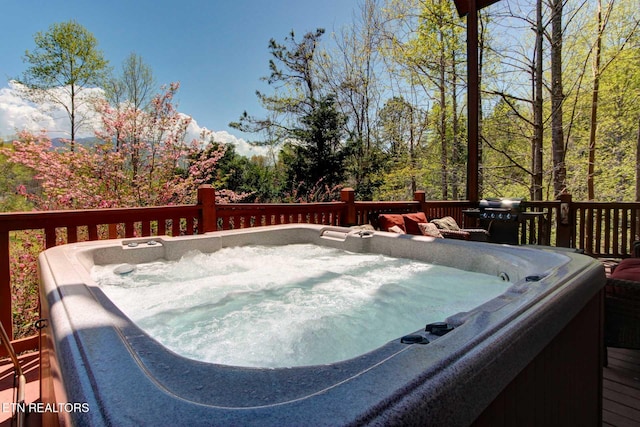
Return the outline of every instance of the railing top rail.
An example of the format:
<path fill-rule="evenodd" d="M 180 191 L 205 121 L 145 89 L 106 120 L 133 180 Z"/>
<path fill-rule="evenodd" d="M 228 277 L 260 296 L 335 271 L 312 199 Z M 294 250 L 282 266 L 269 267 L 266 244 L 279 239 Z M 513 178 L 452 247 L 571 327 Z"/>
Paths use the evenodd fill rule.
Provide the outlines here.
<path fill-rule="evenodd" d="M 316 207 L 320 208 L 329 207 L 342 207 L 346 202 L 336 201 L 330 202 L 320 202 L 298 203 L 227 203 L 229 204 L 222 203 L 216 204 L 216 210 L 251 209 L 261 210 L 268 209 L 297 209 L 304 210 Z"/>
<path fill-rule="evenodd" d="M 532 206 L 539 207 L 553 207 L 558 206 L 560 202 L 559 200 L 554 200 L 556 201 L 522 201 L 521 206 L 524 207 Z"/>
<path fill-rule="evenodd" d="M 473 202 L 467 201 L 441 201 L 427 200 L 424 205 L 431 207 L 440 207 L 463 208 L 474 208 L 478 206 L 478 204 Z"/>
<path fill-rule="evenodd" d="M 610 209 L 640 209 L 640 202 L 600 202 L 584 201 L 579 202 L 572 202 L 572 206 L 580 208 L 587 208 Z"/>
<path fill-rule="evenodd" d="M 357 206 L 371 206 L 375 207 L 380 206 L 387 207 L 392 206 L 390 207 L 397 206 L 412 206 L 421 204 L 417 201 L 356 201 L 353 203 Z"/>
<path fill-rule="evenodd" d="M 409 205 L 419 203 L 421 201 L 413 200 L 411 201 L 355 201 L 355 204 L 366 205 L 391 205 L 395 204 L 404 205 Z M 473 204 L 473 202 L 462 200 L 425 200 L 425 203 L 429 204 L 456 205 L 468 205 Z"/>
<path fill-rule="evenodd" d="M 345 205 L 343 202 L 330 202 L 326 203 L 287 204 L 224 204 L 216 205 L 217 217 L 232 216 L 255 216 L 281 214 L 316 213 L 331 211 L 335 212 L 342 211 Z"/>
<path fill-rule="evenodd" d="M 172 206 L 125 208 L 91 209 L 81 210 L 66 210 L 0 213 L 0 231 L 10 231 L 42 228 L 47 227 L 59 227 L 79 225 L 107 224 L 131 221 L 133 217 L 135 221 L 168 218 L 184 215 L 198 215 L 200 208 L 196 205 L 174 205 Z"/>

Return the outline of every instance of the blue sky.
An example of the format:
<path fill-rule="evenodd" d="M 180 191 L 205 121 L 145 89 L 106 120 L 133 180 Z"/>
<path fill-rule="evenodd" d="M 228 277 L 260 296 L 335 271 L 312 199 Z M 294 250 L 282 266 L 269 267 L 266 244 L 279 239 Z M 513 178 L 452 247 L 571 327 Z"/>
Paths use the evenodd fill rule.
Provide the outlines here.
<path fill-rule="evenodd" d="M 245 135 L 228 127 L 229 122 L 237 120 L 244 110 L 260 117 L 261 111 L 255 96 L 256 89 L 268 90 L 260 78 L 268 74 L 268 42 L 272 38 L 282 42 L 292 29 L 300 36 L 319 27 L 326 28 L 325 41 L 329 42 L 331 33 L 351 23 L 359 5 L 359 0 L 217 0 L 183 0 L 179 1 L 157 0 L 7 0 L 0 6 L 3 22 L 3 35 L 0 45 L 0 137 L 12 134 L 11 124 L 19 123 L 18 100 L 6 101 L 9 90 L 9 80 L 21 74 L 26 67 L 22 60 L 25 50 L 34 48 L 33 36 L 39 31 L 46 32 L 51 24 L 74 19 L 93 33 L 111 66 L 119 70 L 124 59 L 134 52 L 142 56 L 144 62 L 151 67 L 158 84 L 180 81 L 181 88 L 177 98 L 180 111 L 193 117 L 199 126 L 218 131 L 226 131 L 240 138 L 251 139 L 251 135 Z M 12 114 L 13 120 L 3 120 L 3 115 Z"/>

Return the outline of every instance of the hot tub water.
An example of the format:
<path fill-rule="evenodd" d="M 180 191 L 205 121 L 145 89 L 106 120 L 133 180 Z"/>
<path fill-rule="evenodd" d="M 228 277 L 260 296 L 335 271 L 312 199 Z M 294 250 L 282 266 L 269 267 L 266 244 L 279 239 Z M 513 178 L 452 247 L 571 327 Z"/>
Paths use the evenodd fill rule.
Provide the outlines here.
<path fill-rule="evenodd" d="M 229 365 L 270 368 L 324 364 L 349 359 L 377 348 L 389 341 L 423 328 L 426 323 L 440 321 L 455 313 L 470 310 L 504 292 L 511 284 L 497 277 L 410 260 L 376 254 L 356 253 L 310 244 L 293 244 L 285 246 L 250 246 L 227 248 L 208 254 L 192 251 L 176 262 L 160 261 L 136 265 L 131 273 L 117 265 L 95 265 L 92 270 L 92 276 L 111 300 L 140 327 L 165 346 L 188 358 Z"/>

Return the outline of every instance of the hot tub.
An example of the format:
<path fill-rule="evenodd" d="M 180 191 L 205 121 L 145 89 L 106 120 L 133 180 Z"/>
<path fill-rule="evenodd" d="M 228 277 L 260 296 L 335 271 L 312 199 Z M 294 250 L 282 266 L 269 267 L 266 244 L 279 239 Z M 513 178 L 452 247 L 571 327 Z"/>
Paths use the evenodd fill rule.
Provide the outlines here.
<path fill-rule="evenodd" d="M 506 425 L 512 412 L 514 421 L 523 416 L 522 407 L 541 416 L 529 396 L 538 393 L 553 401 L 559 391 L 572 404 L 549 414 L 545 420 L 580 420 L 580 425 L 599 424 L 599 389 L 584 390 L 590 384 L 600 385 L 600 291 L 604 284 L 604 271 L 598 262 L 570 251 L 448 240 L 310 225 L 284 225 L 210 233 L 198 236 L 144 238 L 90 242 L 55 247 L 43 252 L 39 258 L 42 314 L 48 321 L 42 332 L 42 402 L 60 410 L 45 413 L 45 420 L 80 425 L 279 425 L 468 425 L 489 420 L 496 426 L 496 412 Z M 108 298 L 91 276 L 92 267 L 122 263 L 133 266 L 161 259 L 176 260 L 195 250 L 207 254 L 224 248 L 252 245 L 276 245 L 308 244 L 420 261 L 495 276 L 511 282 L 506 291 L 472 309 L 439 319 L 451 330 L 444 334 L 435 329 L 425 330 L 425 319 L 415 318 L 415 325 L 382 345 L 355 357 L 330 363 L 290 367 L 246 367 L 199 361 L 178 354 L 147 334 Z M 518 410 L 505 411 L 509 400 L 524 388 Z M 581 360 L 577 369 L 573 354 Z M 564 389 L 557 384 L 572 383 Z M 574 387 L 576 377 L 582 381 Z"/>

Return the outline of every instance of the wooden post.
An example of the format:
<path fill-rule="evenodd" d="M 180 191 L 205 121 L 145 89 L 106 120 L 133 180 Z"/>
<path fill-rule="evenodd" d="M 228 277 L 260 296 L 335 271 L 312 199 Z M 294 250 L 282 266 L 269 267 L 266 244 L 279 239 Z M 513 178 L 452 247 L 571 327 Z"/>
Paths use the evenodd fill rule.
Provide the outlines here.
<path fill-rule="evenodd" d="M 13 340 L 12 313 L 10 276 L 9 231 L 0 231 L 0 320 L 10 340 Z"/>
<path fill-rule="evenodd" d="M 575 213 L 572 204 L 572 195 L 567 193 L 562 193 L 559 197 L 560 205 L 556 215 L 557 232 L 556 237 L 556 246 L 561 247 L 573 247 L 573 227 L 575 223 Z"/>
<path fill-rule="evenodd" d="M 472 202 L 477 202 L 479 198 L 479 105 L 478 45 L 478 9 L 476 4 L 476 0 L 468 0 L 467 28 L 467 103 L 468 125 L 467 131 L 468 135 L 467 185 L 467 199 Z"/>
<path fill-rule="evenodd" d="M 201 209 L 201 224 L 199 227 L 202 233 L 208 232 L 217 231 L 217 223 L 216 200 L 215 190 L 210 184 L 206 184 L 199 187 L 197 192 L 198 204 Z"/>
<path fill-rule="evenodd" d="M 471 203 L 479 202 L 479 114 L 480 104 L 479 71 L 478 11 L 483 8 L 495 3 L 500 0 L 453 0 L 460 17 L 467 16 L 467 106 L 468 124 L 467 128 L 468 140 L 467 181 L 467 198 Z"/>
<path fill-rule="evenodd" d="M 355 204 L 355 192 L 353 188 L 343 188 L 340 193 L 341 201 L 345 203 L 346 205 L 342 211 L 341 218 L 340 222 L 342 226 L 346 226 L 357 225 L 356 213 Z"/>
<path fill-rule="evenodd" d="M 427 211 L 426 202 L 426 195 L 425 191 L 421 190 L 418 190 L 414 192 L 414 201 L 418 201 L 420 203 L 419 207 L 419 211 L 421 212 L 425 212 L 426 215 L 426 209 Z"/>

